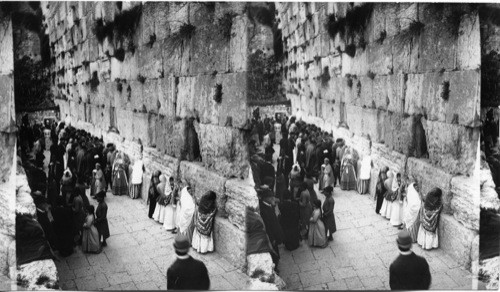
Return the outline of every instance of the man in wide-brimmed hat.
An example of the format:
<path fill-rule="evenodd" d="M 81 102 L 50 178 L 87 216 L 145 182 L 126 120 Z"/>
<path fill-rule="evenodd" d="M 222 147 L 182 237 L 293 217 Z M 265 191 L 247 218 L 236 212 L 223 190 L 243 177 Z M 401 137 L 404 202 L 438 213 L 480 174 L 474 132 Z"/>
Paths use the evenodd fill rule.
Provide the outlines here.
<path fill-rule="evenodd" d="M 177 235 L 173 244 L 177 258 L 173 264 L 167 269 L 167 290 L 208 290 L 210 287 L 210 281 L 207 269 L 204 263 L 191 257 L 188 253 L 191 245 L 187 236 L 182 234 Z"/>
<path fill-rule="evenodd" d="M 266 185 L 262 185 L 258 191 L 258 195 L 260 199 L 259 204 L 260 214 L 262 218 L 265 225 L 265 228 L 272 246 L 275 251 L 277 256 L 274 256 L 273 259 L 276 267 L 278 266 L 279 256 L 279 250 L 278 245 L 282 243 L 284 238 L 282 229 L 275 212 L 275 198 L 274 194 L 270 188 Z"/>
<path fill-rule="evenodd" d="M 411 251 L 412 241 L 410 234 L 406 230 L 402 230 L 398 234 L 396 241 L 401 254 L 396 259 L 390 266 L 390 284 L 391 290 L 425 290 L 429 289 L 431 281 L 431 277 L 428 264 L 425 258 L 417 255 Z"/>

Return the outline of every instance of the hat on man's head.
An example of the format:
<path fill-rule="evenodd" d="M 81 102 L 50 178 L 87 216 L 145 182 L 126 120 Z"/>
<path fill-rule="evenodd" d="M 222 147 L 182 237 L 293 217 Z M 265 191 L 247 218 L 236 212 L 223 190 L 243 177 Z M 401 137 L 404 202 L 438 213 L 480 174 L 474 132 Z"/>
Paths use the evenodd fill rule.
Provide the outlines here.
<path fill-rule="evenodd" d="M 411 248 L 412 244 L 412 240 L 410 235 L 408 231 L 404 230 L 403 230 L 398 233 L 398 236 L 396 240 L 398 244 L 401 248 L 407 249 Z"/>
<path fill-rule="evenodd" d="M 182 253 L 186 253 L 189 251 L 190 247 L 190 245 L 189 240 L 187 236 L 182 234 L 179 234 L 175 237 L 174 244 L 173 243 L 175 250 Z"/>
<path fill-rule="evenodd" d="M 106 192 L 105 191 L 102 191 L 98 192 L 95 196 L 98 198 L 104 198 L 106 196 Z"/>
<path fill-rule="evenodd" d="M 328 186 L 324 188 L 323 191 L 325 192 L 329 192 L 329 193 L 333 192 L 333 187 L 332 186 Z"/>

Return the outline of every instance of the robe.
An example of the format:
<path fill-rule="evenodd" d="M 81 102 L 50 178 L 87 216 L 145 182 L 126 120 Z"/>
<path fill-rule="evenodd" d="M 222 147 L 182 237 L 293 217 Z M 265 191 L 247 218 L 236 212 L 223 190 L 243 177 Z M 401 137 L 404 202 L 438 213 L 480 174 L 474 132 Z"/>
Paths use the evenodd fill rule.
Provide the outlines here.
<path fill-rule="evenodd" d="M 188 236 L 190 242 L 191 244 L 192 234 L 190 230 L 193 224 L 193 217 L 196 207 L 193 198 L 189 193 L 186 186 L 184 187 L 181 192 L 180 200 L 179 204 L 179 208 L 177 211 L 177 220 L 178 231 L 180 234 L 184 234 Z"/>

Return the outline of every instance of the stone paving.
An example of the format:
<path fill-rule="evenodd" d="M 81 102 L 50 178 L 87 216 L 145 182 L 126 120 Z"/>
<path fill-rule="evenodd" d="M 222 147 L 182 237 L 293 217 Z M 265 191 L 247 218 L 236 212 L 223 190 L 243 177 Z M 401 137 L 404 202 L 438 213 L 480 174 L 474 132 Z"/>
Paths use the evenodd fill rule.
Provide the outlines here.
<path fill-rule="evenodd" d="M 370 195 L 361 195 L 354 191 L 343 191 L 337 186 L 334 190 L 335 207 L 334 212 L 336 217 L 337 231 L 334 235 L 334 240 L 325 249 L 309 247 L 305 241 L 301 241 L 301 246 L 292 252 L 285 250 L 283 244 L 280 248 L 281 259 L 279 265 L 280 275 L 287 284 L 287 289 L 300 290 L 334 290 L 357 289 L 384 290 L 389 289 L 389 266 L 399 253 L 395 240 L 399 230 L 395 227 L 391 226 L 388 220 L 375 213 L 375 203 Z M 413 250 L 416 254 L 424 256 L 430 265 L 432 280 L 431 289 L 449 290 L 451 289 L 468 290 L 472 288 L 473 278 L 471 273 L 461 267 L 441 249 L 424 251 L 417 244 L 413 244 Z M 322 194 L 318 193 L 318 198 L 325 199 Z"/>
<path fill-rule="evenodd" d="M 113 196 L 109 191 L 105 200 L 108 206 L 108 218 L 111 236 L 107 241 L 108 245 L 100 254 L 84 254 L 78 246 L 74 254 L 66 258 L 59 257 L 56 261 L 62 290 L 155 290 L 167 288 L 166 277 L 166 271 L 176 258 L 172 244 L 175 236 L 165 230 L 162 225 L 147 217 L 148 207 L 141 199 L 132 200 L 128 197 Z M 247 276 L 235 268 L 226 260 L 216 253 L 200 255 L 194 251 L 190 251 L 192 256 L 203 261 L 208 268 L 212 290 L 240 290 L 245 288 Z M 97 201 L 90 198 L 91 203 L 97 207 Z"/>

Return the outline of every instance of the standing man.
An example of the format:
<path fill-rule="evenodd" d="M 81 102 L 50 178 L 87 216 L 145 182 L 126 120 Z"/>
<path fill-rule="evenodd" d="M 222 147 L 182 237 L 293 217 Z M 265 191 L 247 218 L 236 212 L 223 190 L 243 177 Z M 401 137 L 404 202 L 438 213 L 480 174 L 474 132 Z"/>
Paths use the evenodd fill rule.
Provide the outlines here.
<path fill-rule="evenodd" d="M 175 239 L 174 246 L 177 257 L 176 261 L 167 269 L 167 290 L 208 290 L 210 287 L 210 281 L 207 269 L 203 262 L 192 258 L 188 253 L 191 245 L 186 235 L 179 234 Z"/>
<path fill-rule="evenodd" d="M 391 290 L 428 290 L 431 283 L 431 277 L 428 263 L 424 258 L 417 255 L 411 251 L 412 241 L 410 234 L 405 230 L 401 230 L 398 235 L 397 242 L 400 254 L 390 266 L 390 284 Z"/>
<path fill-rule="evenodd" d="M 265 226 L 265 229 L 269 238 L 271 244 L 276 254 L 273 258 L 274 263 L 276 268 L 278 266 L 279 258 L 279 249 L 278 245 L 282 243 L 284 238 L 282 230 L 275 212 L 275 198 L 273 193 L 267 186 L 263 186 L 259 192 L 260 196 L 259 204 L 260 214 Z"/>

